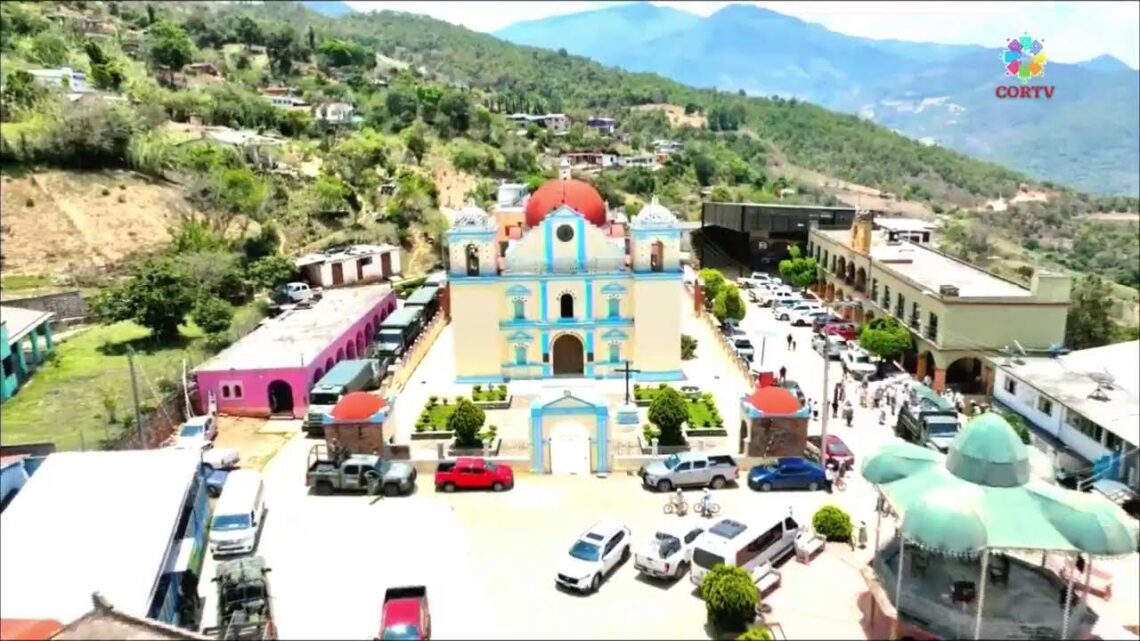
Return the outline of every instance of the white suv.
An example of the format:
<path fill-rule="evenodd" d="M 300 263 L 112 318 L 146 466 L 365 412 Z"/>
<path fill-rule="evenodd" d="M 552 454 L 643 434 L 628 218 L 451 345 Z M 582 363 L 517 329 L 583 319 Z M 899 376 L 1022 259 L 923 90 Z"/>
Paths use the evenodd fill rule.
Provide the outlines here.
<path fill-rule="evenodd" d="M 615 522 L 599 521 L 581 534 L 557 566 L 556 583 L 564 587 L 584 592 L 597 592 L 603 579 L 630 556 L 631 536 L 628 528 Z"/>
<path fill-rule="evenodd" d="M 791 321 L 793 325 L 810 325 L 810 315 L 823 310 L 818 303 L 808 301 L 804 301 L 783 310 L 777 318 L 780 320 L 787 320 Z"/>

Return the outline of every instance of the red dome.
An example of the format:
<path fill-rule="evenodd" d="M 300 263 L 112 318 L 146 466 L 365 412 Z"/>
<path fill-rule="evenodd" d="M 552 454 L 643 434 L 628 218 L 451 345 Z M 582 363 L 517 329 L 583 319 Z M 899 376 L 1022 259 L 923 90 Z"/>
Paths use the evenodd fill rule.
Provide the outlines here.
<path fill-rule="evenodd" d="M 801 406 L 797 398 L 788 390 L 782 387 L 771 386 L 758 387 L 747 400 L 755 409 L 767 415 L 792 415 L 799 411 Z"/>
<path fill-rule="evenodd" d="M 371 417 L 385 407 L 386 403 L 382 397 L 365 392 L 351 392 L 343 397 L 332 410 L 331 414 L 334 419 L 345 422 L 362 421 Z"/>
<path fill-rule="evenodd" d="M 596 189 L 588 183 L 574 179 L 556 179 L 547 182 L 536 190 L 529 198 L 525 211 L 525 222 L 528 227 L 535 227 L 552 211 L 564 205 L 569 207 L 584 216 L 587 221 L 598 226 L 603 226 L 606 222 L 606 205 Z"/>

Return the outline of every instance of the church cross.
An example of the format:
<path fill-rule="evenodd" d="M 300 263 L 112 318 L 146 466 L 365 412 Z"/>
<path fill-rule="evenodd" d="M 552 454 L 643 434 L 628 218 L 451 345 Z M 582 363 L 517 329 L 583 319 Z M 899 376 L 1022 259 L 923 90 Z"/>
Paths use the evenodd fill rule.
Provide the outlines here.
<path fill-rule="evenodd" d="M 624 374 L 625 382 L 625 402 L 627 405 L 631 402 L 630 395 L 630 386 L 629 386 L 631 374 L 638 373 L 642 370 L 636 369 L 632 369 L 630 366 L 630 361 L 626 360 L 623 368 L 615 370 Z"/>

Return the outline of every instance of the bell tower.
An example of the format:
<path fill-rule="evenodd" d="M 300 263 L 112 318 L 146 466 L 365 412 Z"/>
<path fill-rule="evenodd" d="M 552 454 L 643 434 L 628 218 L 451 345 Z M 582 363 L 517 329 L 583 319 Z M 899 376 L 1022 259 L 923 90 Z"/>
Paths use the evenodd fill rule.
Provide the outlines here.
<path fill-rule="evenodd" d="M 850 231 L 850 241 L 849 245 L 853 251 L 866 255 L 870 253 L 874 216 L 872 212 L 868 210 L 858 210 L 855 215 Z"/>

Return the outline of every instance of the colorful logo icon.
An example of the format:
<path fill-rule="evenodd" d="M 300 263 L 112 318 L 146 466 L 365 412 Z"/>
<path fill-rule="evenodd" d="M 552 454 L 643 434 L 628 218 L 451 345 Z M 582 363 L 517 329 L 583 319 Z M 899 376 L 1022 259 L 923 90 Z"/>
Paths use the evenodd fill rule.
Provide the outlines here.
<path fill-rule="evenodd" d="M 1007 76 L 1017 77 L 1024 85 L 1031 79 L 1043 77 L 1047 61 L 1043 41 L 1035 39 L 1028 35 L 1024 35 L 1019 38 L 1010 39 L 1002 53 L 1002 59 Z"/>

